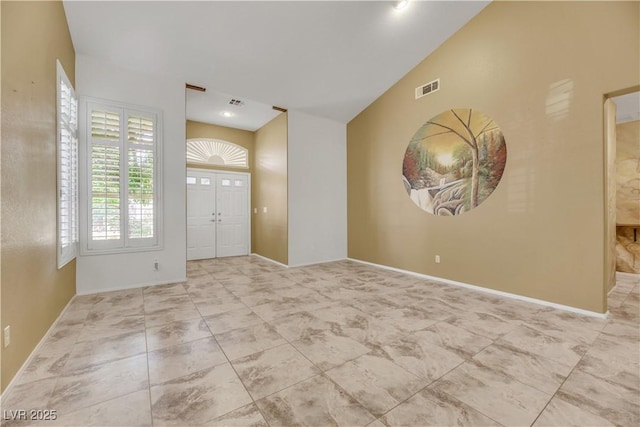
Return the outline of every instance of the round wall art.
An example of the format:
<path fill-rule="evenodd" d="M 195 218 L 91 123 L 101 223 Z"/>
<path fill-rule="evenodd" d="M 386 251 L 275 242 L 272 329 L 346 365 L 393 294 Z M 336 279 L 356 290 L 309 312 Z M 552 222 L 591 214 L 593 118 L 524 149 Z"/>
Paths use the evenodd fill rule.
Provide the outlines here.
<path fill-rule="evenodd" d="M 490 196 L 500 181 L 506 164 L 507 152 L 505 141 L 501 130 L 491 118 L 480 112 L 470 109 L 452 109 L 444 112 L 427 121 L 414 135 L 410 141 L 404 157 L 403 166 L 403 181 L 407 192 L 413 202 L 422 209 L 432 214 L 445 216 L 458 215 L 479 206 Z"/>

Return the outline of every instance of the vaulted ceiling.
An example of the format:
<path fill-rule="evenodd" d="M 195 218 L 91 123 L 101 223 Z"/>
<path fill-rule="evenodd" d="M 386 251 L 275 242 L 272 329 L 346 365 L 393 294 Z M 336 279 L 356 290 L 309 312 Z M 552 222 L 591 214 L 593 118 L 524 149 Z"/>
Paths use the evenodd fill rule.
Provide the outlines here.
<path fill-rule="evenodd" d="M 490 2 L 484 1 L 412 1 L 403 11 L 395 10 L 393 1 L 212 1 L 208 2 L 156 1 L 129 2 L 105 1 L 64 1 L 65 8 L 76 53 L 93 56 L 139 71 L 170 74 L 191 83 L 235 97 L 296 110 L 346 123 L 361 111 L 446 40 Z M 191 115 L 199 113 L 192 108 Z"/>

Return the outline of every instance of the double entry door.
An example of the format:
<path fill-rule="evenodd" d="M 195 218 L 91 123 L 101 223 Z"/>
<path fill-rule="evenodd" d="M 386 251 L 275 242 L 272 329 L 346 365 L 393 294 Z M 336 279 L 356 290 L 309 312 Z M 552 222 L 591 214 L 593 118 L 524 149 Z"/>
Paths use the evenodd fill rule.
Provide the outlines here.
<path fill-rule="evenodd" d="M 250 186 L 249 173 L 223 173 L 187 168 L 187 260 L 193 260 L 244 255 L 248 255 L 250 250 Z"/>

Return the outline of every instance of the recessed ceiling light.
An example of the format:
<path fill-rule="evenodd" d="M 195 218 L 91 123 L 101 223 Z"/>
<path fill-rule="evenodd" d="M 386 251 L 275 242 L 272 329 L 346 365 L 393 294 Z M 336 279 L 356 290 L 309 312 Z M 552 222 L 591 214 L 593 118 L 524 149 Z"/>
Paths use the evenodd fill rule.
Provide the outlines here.
<path fill-rule="evenodd" d="M 396 10 L 400 10 L 405 9 L 408 5 L 409 1 L 407 0 L 399 0 L 401 1 L 397 1 L 394 7 Z"/>
<path fill-rule="evenodd" d="M 228 111 L 225 111 L 220 114 L 224 117 L 225 117 L 229 118 L 235 115 L 233 113 Z"/>

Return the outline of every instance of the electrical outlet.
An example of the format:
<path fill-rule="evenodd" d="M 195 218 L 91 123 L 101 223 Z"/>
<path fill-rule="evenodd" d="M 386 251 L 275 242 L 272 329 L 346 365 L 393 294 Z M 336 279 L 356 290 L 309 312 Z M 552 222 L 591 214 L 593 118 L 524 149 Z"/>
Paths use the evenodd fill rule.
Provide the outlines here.
<path fill-rule="evenodd" d="M 6 326 L 4 329 L 4 334 L 3 339 L 4 343 L 4 347 L 8 347 L 10 343 L 10 326 Z"/>
<path fill-rule="evenodd" d="M 441 261 L 440 257 L 439 255 L 435 255 L 435 263 L 440 263 Z"/>
<path fill-rule="evenodd" d="M 153 267 L 155 271 L 158 271 L 159 269 L 159 263 L 157 259 L 154 259 L 153 263 Z"/>
<path fill-rule="evenodd" d="M 267 213 L 268 212 L 268 208 L 267 207 L 263 207 L 263 213 Z"/>

